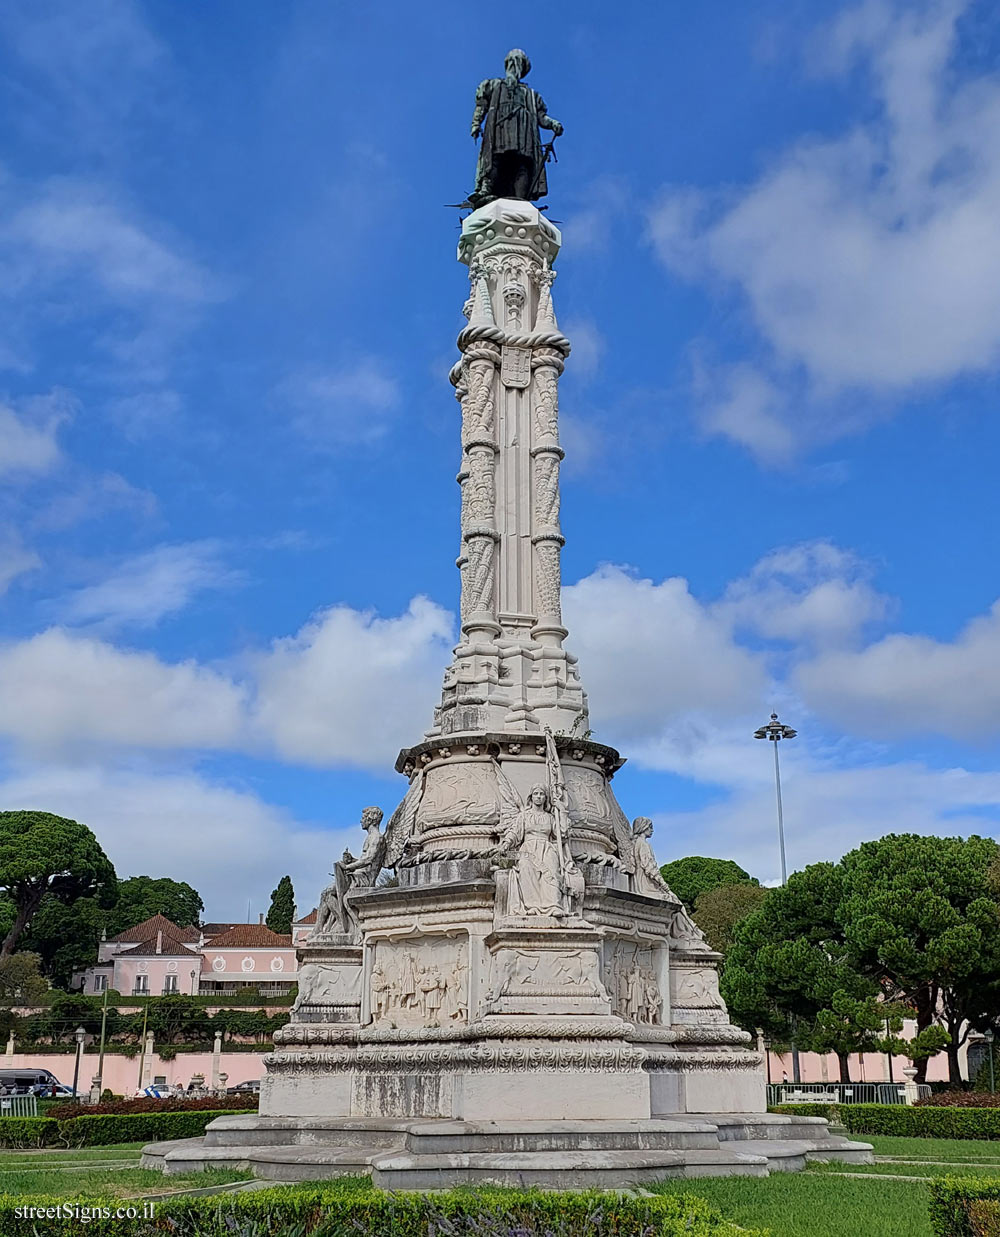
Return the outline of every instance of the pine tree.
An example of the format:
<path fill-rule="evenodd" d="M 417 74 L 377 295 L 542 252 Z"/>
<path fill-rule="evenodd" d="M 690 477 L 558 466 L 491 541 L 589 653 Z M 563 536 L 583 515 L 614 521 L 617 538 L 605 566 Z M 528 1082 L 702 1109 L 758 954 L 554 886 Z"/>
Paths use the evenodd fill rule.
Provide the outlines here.
<path fill-rule="evenodd" d="M 295 912 L 294 892 L 290 876 L 285 875 L 280 880 L 275 890 L 272 891 L 270 906 L 265 921 L 267 926 L 274 932 L 285 935 L 290 934 Z"/>

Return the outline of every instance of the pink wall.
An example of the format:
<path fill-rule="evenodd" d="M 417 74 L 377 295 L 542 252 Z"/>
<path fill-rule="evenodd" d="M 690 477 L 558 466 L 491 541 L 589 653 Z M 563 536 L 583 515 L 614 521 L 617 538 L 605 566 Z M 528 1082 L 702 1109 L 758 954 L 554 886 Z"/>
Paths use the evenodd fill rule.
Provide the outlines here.
<path fill-rule="evenodd" d="M 803 1051 L 800 1055 L 800 1080 L 804 1083 L 838 1083 L 840 1079 L 839 1062 L 835 1054 L 821 1055 Z M 852 1082 L 883 1082 L 889 1080 L 888 1059 L 885 1054 L 850 1054 L 850 1073 Z M 792 1053 L 780 1054 L 770 1052 L 770 1082 L 776 1084 L 793 1081 Z M 949 1077 L 947 1055 L 942 1052 L 929 1060 L 927 1074 L 927 1081 L 945 1081 Z M 904 1082 L 902 1069 L 910 1064 L 906 1057 L 893 1057 L 893 1082 Z M 968 1074 L 964 1044 L 960 1051 L 960 1060 L 964 1074 Z"/>
<path fill-rule="evenodd" d="M 210 1051 L 201 1053 L 184 1053 L 169 1061 L 164 1061 L 155 1053 L 147 1070 L 149 1080 L 163 1076 L 169 1085 L 187 1085 L 193 1074 L 202 1073 L 208 1086 L 212 1081 L 213 1055 Z M 72 1086 L 75 1060 L 74 1054 L 5 1054 L 0 1054 L 0 1068 L 9 1069 L 28 1068 L 49 1070 L 66 1086 Z M 138 1090 L 140 1057 L 129 1058 L 119 1054 L 106 1054 L 104 1060 L 103 1086 L 129 1098 Z M 221 1052 L 219 1070 L 228 1074 L 226 1085 L 231 1086 L 244 1081 L 262 1078 L 264 1074 L 263 1053 L 231 1053 Z M 98 1052 L 84 1051 L 81 1059 L 79 1088 L 81 1093 L 86 1093 L 97 1070 Z"/>
<path fill-rule="evenodd" d="M 213 949 L 210 943 L 203 947 L 203 956 L 201 962 L 201 972 L 205 979 L 237 978 L 243 980 L 279 980 L 285 976 L 293 975 L 297 968 L 295 948 L 275 949 L 231 948 Z M 216 958 L 222 959 L 223 965 L 218 971 L 214 965 Z M 245 959 L 252 962 L 252 969 L 244 970 Z M 280 969 L 272 970 L 272 963 L 280 964 Z"/>

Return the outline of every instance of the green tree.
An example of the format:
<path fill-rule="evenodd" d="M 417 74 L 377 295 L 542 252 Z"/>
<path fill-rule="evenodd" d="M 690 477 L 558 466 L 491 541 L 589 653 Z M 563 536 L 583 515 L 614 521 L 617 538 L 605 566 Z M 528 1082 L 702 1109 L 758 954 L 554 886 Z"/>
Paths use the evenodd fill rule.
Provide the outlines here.
<path fill-rule="evenodd" d="M 879 979 L 891 997 L 904 1000 L 915 1011 L 918 1033 L 931 1027 L 940 1014 L 951 1041 L 947 1045 L 950 1083 L 962 1084 L 958 1053 L 971 1028 L 990 1024 L 1000 1001 L 1000 905 L 996 897 L 995 867 L 1000 850 L 994 840 L 973 836 L 968 839 L 893 834 L 865 844 L 842 858 L 843 887 L 840 911 L 846 941 L 860 969 Z M 918 1077 L 923 1077 L 927 1065 L 922 1061 Z"/>
<path fill-rule="evenodd" d="M 65 903 L 84 896 L 113 897 L 116 882 L 113 866 L 88 827 L 70 819 L 39 811 L 0 811 L 0 888 L 14 904 L 14 919 L 0 947 L 0 958 L 12 954 L 22 934 L 29 925 L 47 892 Z"/>
<path fill-rule="evenodd" d="M 704 932 L 711 947 L 725 955 L 731 948 L 735 926 L 752 911 L 758 908 L 770 891 L 757 884 L 742 883 L 718 886 L 703 893 L 699 896 L 692 916 L 696 924 Z"/>
<path fill-rule="evenodd" d="M 272 890 L 270 906 L 265 919 L 266 926 L 275 932 L 284 935 L 290 934 L 295 913 L 294 892 L 290 876 L 286 875 L 280 879 L 276 889 Z"/>
<path fill-rule="evenodd" d="M 800 1049 L 837 1052 L 842 1082 L 850 1082 L 849 1054 L 871 1045 L 871 1004 L 879 995 L 878 985 L 858 971 L 850 954 L 837 914 L 842 897 L 842 873 L 836 865 L 826 863 L 813 865 L 791 876 L 786 886 L 771 890 L 759 906 L 735 926 L 720 985 L 734 1021 L 751 1032 L 760 1028 L 773 1039 L 793 1043 Z"/>
<path fill-rule="evenodd" d="M 689 908 L 694 908 L 699 896 L 721 885 L 744 884 L 760 884 L 733 860 L 696 856 L 689 856 L 663 865 L 660 870 L 664 878 L 678 898 Z"/>
<path fill-rule="evenodd" d="M 22 946 L 37 953 L 41 959 L 42 969 L 56 986 L 68 988 L 73 974 L 96 961 L 100 937 L 107 915 L 98 898 L 86 897 L 67 903 L 52 894 L 45 894 L 36 913 L 21 939 Z"/>
<path fill-rule="evenodd" d="M 205 907 L 199 894 L 190 884 L 165 877 L 155 878 L 141 875 L 119 881 L 117 902 L 107 917 L 106 929 L 109 936 L 113 936 L 157 914 L 161 914 L 182 928 L 198 924 Z"/>
<path fill-rule="evenodd" d="M 40 960 L 37 955 L 26 952 L 18 952 L 0 960 L 0 1036 L 5 1042 L 12 1033 L 18 1032 L 24 1020 L 15 1013 L 15 1009 L 37 1005 L 48 993 L 49 985 L 40 972 Z"/>
<path fill-rule="evenodd" d="M 211 1020 L 204 1007 L 193 997 L 179 994 L 165 996 L 149 1002 L 147 1029 L 153 1033 L 155 1039 L 165 1043 L 190 1042 L 204 1042 L 211 1037 Z"/>

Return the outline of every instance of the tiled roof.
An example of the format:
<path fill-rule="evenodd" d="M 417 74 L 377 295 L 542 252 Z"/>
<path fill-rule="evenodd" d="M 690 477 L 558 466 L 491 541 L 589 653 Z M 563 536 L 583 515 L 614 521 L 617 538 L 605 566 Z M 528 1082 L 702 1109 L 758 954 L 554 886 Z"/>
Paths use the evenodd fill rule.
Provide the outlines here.
<path fill-rule="evenodd" d="M 263 924 L 235 924 L 227 931 L 213 937 L 208 947 L 212 949 L 225 948 L 289 948 L 291 944 L 291 936 L 277 934 Z"/>
<path fill-rule="evenodd" d="M 295 921 L 296 925 L 305 924 L 315 924 L 317 917 L 317 908 L 314 908 L 310 913 Z"/>
<path fill-rule="evenodd" d="M 198 930 L 192 926 L 180 927 L 159 913 L 111 938 L 112 942 L 125 943 L 141 943 L 151 940 L 155 943 L 158 933 L 162 932 L 164 940 L 170 939 L 176 942 L 197 942 L 199 934 Z"/>
<path fill-rule="evenodd" d="M 172 957 L 189 957 L 196 960 L 199 956 L 197 949 L 189 949 L 185 943 L 174 940 L 164 936 L 158 952 L 156 940 L 145 941 L 132 948 L 122 951 L 116 955 L 116 959 L 125 959 L 135 957 L 163 956 Z"/>
<path fill-rule="evenodd" d="M 232 922 L 226 922 L 224 923 L 207 923 L 202 925 L 201 930 L 205 938 L 208 939 L 228 931 L 239 925 Z"/>

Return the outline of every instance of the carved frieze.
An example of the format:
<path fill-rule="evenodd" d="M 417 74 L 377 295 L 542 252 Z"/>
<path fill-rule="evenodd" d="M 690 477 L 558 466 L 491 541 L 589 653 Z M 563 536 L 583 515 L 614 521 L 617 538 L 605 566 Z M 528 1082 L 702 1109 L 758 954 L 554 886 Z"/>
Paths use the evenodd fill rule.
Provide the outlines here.
<path fill-rule="evenodd" d="M 376 943 L 370 977 L 371 1012 L 375 1024 L 388 1023 L 395 1026 L 434 1027 L 466 1022 L 469 1016 L 467 950 L 465 942 L 457 938 L 442 937 L 417 940 L 382 940 Z"/>
<path fill-rule="evenodd" d="M 481 760 L 455 760 L 453 764 L 436 766 L 426 771 L 423 795 L 417 815 L 417 825 L 421 833 L 432 827 L 453 824 L 498 825 L 499 819 L 498 794 L 493 763 Z"/>

